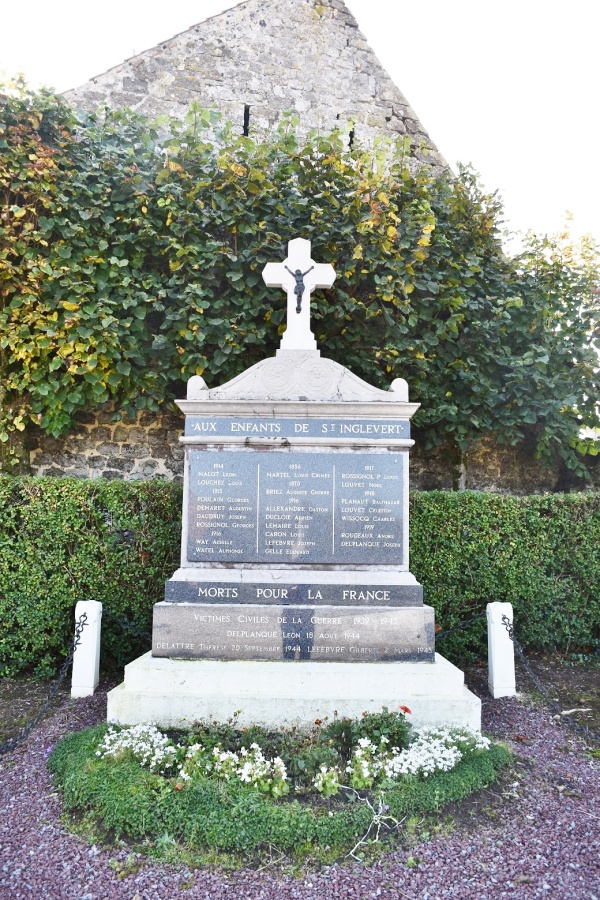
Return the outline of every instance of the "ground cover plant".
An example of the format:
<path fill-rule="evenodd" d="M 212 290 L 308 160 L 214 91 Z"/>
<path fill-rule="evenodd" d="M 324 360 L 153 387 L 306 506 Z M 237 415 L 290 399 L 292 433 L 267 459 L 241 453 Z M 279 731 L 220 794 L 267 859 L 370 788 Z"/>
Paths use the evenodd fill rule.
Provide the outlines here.
<path fill-rule="evenodd" d="M 200 724 L 190 731 L 165 734 L 153 726 L 116 727 L 103 725 L 66 737 L 53 751 L 47 763 L 64 795 L 65 808 L 97 836 L 107 841 L 123 838 L 145 846 L 147 852 L 176 847 L 199 858 L 212 853 L 239 854 L 258 853 L 268 847 L 300 859 L 307 854 L 327 861 L 381 844 L 386 833 L 393 834 L 408 815 L 418 812 L 435 812 L 494 781 L 511 756 L 505 748 L 468 729 L 429 728 L 413 735 L 403 712 L 365 713 L 360 720 L 338 719 L 318 723 L 308 732 L 293 729 L 268 732 L 258 727 L 237 729 L 234 722 Z"/>

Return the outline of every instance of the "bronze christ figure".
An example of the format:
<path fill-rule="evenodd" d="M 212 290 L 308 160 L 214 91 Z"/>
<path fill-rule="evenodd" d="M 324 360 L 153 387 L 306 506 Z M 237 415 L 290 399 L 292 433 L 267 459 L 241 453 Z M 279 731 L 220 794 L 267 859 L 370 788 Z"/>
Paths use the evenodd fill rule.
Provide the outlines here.
<path fill-rule="evenodd" d="M 304 281 L 303 282 L 304 276 L 314 269 L 314 264 L 306 272 L 302 273 L 300 269 L 296 269 L 293 273 L 286 265 L 285 269 L 295 278 L 296 284 L 294 288 L 294 292 L 297 298 L 296 312 L 300 314 L 302 307 L 302 299 L 305 288 Z"/>

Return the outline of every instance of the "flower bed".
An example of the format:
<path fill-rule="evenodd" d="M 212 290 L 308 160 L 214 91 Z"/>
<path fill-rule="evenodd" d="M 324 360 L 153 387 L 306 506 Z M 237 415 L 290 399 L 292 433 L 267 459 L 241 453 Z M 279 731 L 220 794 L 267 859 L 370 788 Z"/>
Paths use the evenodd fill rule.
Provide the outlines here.
<path fill-rule="evenodd" d="M 189 732 L 165 734 L 153 726 L 113 727 L 102 726 L 66 737 L 53 752 L 48 764 L 64 794 L 66 808 L 82 816 L 102 834 L 149 842 L 173 840 L 193 851 L 254 851 L 267 844 L 289 853 L 319 853 L 329 860 L 373 839 L 372 825 L 377 818 L 376 840 L 380 837 L 382 823 L 392 832 L 403 816 L 415 811 L 434 811 L 494 781 L 500 768 L 511 758 L 507 750 L 477 733 L 462 729 L 432 728 L 413 734 L 403 714 L 385 710 L 379 714 L 364 715 L 361 720 L 336 719 L 330 723 L 318 722 L 309 734 L 285 729 L 270 734 L 258 728 L 237 730 L 234 723 L 201 725 Z"/>

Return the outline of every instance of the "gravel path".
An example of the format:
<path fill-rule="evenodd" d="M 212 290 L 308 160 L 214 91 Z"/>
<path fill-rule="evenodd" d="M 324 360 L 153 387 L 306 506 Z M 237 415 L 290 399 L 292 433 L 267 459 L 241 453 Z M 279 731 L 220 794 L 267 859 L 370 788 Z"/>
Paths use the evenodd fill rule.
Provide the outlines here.
<path fill-rule="evenodd" d="M 129 851 L 103 851 L 70 834 L 61 824 L 61 804 L 45 765 L 45 754 L 64 734 L 103 721 L 105 714 L 105 694 L 101 693 L 87 700 L 67 701 L 32 734 L 27 745 L 0 759 L 0 900 L 113 900 L 149 900 L 241 898 L 361 898 L 385 898 L 423 900 L 448 897 L 463 900 L 494 900 L 498 898 L 560 898 L 564 900 L 600 900 L 600 867 L 599 863 L 600 809 L 597 764 L 583 753 L 584 744 L 563 726 L 554 723 L 548 710 L 513 699 L 484 700 L 484 730 L 510 742 L 518 758 L 513 781 L 486 793 L 479 806 L 489 805 L 488 816 L 480 808 L 470 825 L 460 808 L 453 810 L 458 820 L 454 832 L 391 854 L 369 869 L 355 865 L 334 866 L 300 879 L 276 873 L 243 870 L 230 874 L 201 871 L 191 872 L 144 862 L 138 870 L 120 880 L 110 861 L 125 862 Z M 415 868 L 405 865 L 409 856 L 421 860 Z M 502 799 L 494 803 L 494 794 L 503 791 Z"/>

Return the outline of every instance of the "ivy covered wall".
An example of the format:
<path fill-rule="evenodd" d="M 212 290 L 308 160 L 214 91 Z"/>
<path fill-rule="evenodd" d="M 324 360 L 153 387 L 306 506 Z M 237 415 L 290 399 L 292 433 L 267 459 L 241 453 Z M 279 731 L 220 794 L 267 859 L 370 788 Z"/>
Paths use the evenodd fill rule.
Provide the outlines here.
<path fill-rule="evenodd" d="M 98 422 L 103 455 L 119 462 L 110 475 L 147 475 L 138 459 L 149 458 L 148 472 L 169 476 L 164 460 L 177 453 L 172 426 L 136 425 L 125 439 L 116 422 L 99 422 L 107 406 L 139 423 L 141 415 L 170 414 L 190 375 L 201 374 L 210 385 L 222 383 L 276 350 L 284 326 L 285 302 L 262 283 L 263 264 L 283 257 L 288 239 L 301 235 L 312 240 L 314 258 L 333 264 L 338 274 L 333 290 L 313 295 L 313 328 L 323 354 L 381 388 L 399 376 L 409 381 L 411 398 L 422 405 L 413 422 L 419 452 L 448 459 L 454 483 L 488 442 L 528 453 L 559 474 L 566 469 L 582 484 L 590 483 L 588 462 L 598 454 L 598 441 L 582 438 L 582 427 L 599 427 L 598 318 L 598 252 L 588 241 L 576 246 L 565 235 L 555 239 L 530 237 L 522 253 L 511 259 L 501 247 L 502 207 L 496 195 L 484 192 L 470 171 L 452 179 L 425 166 L 411 167 L 411 139 L 349 153 L 339 135 L 310 134 L 300 142 L 289 118 L 266 143 L 239 136 L 208 112 L 192 106 L 185 121 L 148 119 L 125 110 L 79 121 L 60 98 L 14 85 L 0 97 L 0 189 L 3 197 L 0 252 L 0 437 L 6 472 L 17 462 L 43 472 L 50 439 L 68 441 L 55 451 L 63 454 Z M 147 440 L 140 427 L 156 431 L 164 461 L 135 444 Z"/>

